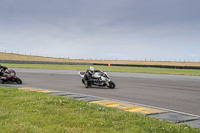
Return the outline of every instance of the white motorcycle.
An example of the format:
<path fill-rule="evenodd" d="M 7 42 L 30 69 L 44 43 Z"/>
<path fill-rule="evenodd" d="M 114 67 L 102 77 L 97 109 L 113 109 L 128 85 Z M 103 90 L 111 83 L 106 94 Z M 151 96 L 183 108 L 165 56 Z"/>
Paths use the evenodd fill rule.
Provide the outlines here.
<path fill-rule="evenodd" d="M 115 87 L 115 83 L 112 81 L 110 79 L 107 73 L 103 71 L 99 70 L 96 70 L 92 76 L 92 81 L 89 81 L 89 86 L 93 86 L 91 85 L 98 86 L 104 86 L 102 87 L 107 86 L 109 88 L 110 88 L 114 89 Z M 82 71 L 77 73 L 82 77 L 82 82 L 85 86 L 84 76 L 86 72 L 87 71 Z"/>

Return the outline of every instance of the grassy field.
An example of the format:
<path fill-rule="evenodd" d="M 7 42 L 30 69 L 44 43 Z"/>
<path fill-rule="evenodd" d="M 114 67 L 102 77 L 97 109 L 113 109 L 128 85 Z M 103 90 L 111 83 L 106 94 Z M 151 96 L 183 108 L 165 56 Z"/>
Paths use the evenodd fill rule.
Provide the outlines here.
<path fill-rule="evenodd" d="M 144 65 L 161 65 L 178 66 L 200 66 L 200 62 L 184 62 L 166 61 L 145 61 L 127 60 L 95 60 L 77 59 L 70 59 L 56 58 L 52 58 L 37 56 L 24 55 L 16 54 L 4 53 L 0 53 L 0 60 L 17 60 L 34 61 L 44 61 L 61 62 L 76 62 L 93 63 L 97 63 L 114 64 L 127 64 Z"/>
<path fill-rule="evenodd" d="M 111 66 L 92 66 L 96 69 L 97 69 L 109 72 L 120 72 L 137 73 L 145 73 L 162 74 L 166 74 L 183 75 L 187 75 L 200 76 L 200 70 L 190 69 L 172 69 L 162 68 L 144 67 L 129 67 Z M 87 65 L 64 65 L 46 64 L 16 64 L 2 63 L 2 65 L 12 68 L 26 68 L 43 69 L 52 69 L 69 70 L 86 70 L 91 66 Z"/>
<path fill-rule="evenodd" d="M 192 128 L 186 125 L 182 125 L 174 124 L 170 122 L 158 120 L 144 115 L 135 113 L 127 112 L 113 108 L 109 108 L 102 106 L 94 104 L 65 97 L 50 95 L 43 93 L 34 92 L 26 91 L 19 90 L 15 88 L 3 87 L 0 86 L 0 133 L 6 133 L 10 132 L 14 133 L 29 132 L 39 133 L 44 132 L 52 133 L 57 132 L 73 132 L 88 133 L 90 132 L 95 133 L 108 132 L 113 133 L 120 132 L 138 132 L 142 133 L 157 132 L 167 133 L 171 132 L 176 133 L 199 133 L 200 130 Z"/>

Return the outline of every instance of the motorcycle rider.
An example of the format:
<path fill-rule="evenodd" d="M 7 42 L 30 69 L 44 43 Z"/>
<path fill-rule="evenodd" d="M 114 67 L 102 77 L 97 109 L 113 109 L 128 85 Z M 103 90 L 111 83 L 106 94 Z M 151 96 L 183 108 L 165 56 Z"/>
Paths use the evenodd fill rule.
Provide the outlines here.
<path fill-rule="evenodd" d="M 92 77 L 94 73 L 95 69 L 94 71 L 94 67 L 91 66 L 86 72 L 83 79 L 84 79 L 86 89 L 87 88 L 90 86 L 89 82 L 93 80 Z"/>
<path fill-rule="evenodd" d="M 2 66 L 0 63 L 0 76 L 3 76 L 4 72 L 8 69 L 6 66 Z"/>

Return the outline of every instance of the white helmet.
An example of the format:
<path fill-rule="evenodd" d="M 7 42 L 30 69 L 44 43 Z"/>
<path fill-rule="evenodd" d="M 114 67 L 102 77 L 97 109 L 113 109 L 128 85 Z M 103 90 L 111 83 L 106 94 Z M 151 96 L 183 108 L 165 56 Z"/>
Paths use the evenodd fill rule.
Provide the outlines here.
<path fill-rule="evenodd" d="M 92 74 L 94 73 L 94 68 L 91 66 L 89 69 L 89 73 Z"/>

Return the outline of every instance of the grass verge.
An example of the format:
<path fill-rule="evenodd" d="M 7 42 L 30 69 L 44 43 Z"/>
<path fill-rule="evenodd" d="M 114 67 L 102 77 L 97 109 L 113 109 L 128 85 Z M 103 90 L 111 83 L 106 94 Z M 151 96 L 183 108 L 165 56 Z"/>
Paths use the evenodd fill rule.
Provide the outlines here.
<path fill-rule="evenodd" d="M 98 69 L 110 72 L 120 72 L 137 73 L 146 73 L 159 74 L 163 74 L 180 75 L 187 75 L 200 76 L 200 70 L 190 69 L 172 69 L 162 68 L 144 67 L 130 67 L 112 66 L 94 66 L 95 69 Z M 13 68 L 26 68 L 43 69 L 52 69 L 69 70 L 86 70 L 91 66 L 87 65 L 65 65 L 47 64 L 18 64 L 2 63 L 2 65 Z"/>
<path fill-rule="evenodd" d="M 199 129 L 192 128 L 187 125 L 176 125 L 170 122 L 158 120 L 141 114 L 127 112 L 123 111 L 113 108 L 109 108 L 102 106 L 90 103 L 83 101 L 76 100 L 71 98 L 51 95 L 35 92 L 25 91 L 19 90 L 15 88 L 5 87 L 0 87 L 0 133 L 15 132 L 49 132 L 47 133 L 54 132 L 99 132 L 140 132 L 160 132 L 167 133 L 171 132 L 176 133 L 188 133 L 192 132 L 195 133 L 200 132 Z"/>

